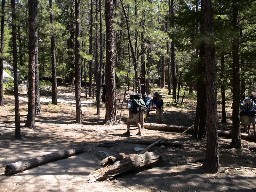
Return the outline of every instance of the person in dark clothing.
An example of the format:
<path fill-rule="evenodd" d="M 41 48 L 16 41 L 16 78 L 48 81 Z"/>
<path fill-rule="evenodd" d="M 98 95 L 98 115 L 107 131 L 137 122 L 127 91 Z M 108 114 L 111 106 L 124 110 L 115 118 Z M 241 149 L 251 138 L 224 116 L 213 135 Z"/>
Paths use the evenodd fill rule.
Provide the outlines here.
<path fill-rule="evenodd" d="M 156 114 L 158 119 L 158 123 L 162 123 L 163 106 L 163 101 L 160 94 L 157 92 L 155 92 L 153 96 L 153 100 L 152 102 L 153 108 L 157 109 L 156 110 Z"/>
<path fill-rule="evenodd" d="M 139 133 L 135 134 L 140 136 L 143 133 L 141 132 L 144 127 L 144 112 L 146 107 L 144 101 L 140 96 L 141 95 L 131 95 L 130 98 L 129 103 L 128 101 L 129 116 L 127 120 L 127 131 L 122 135 L 129 136 L 130 136 L 130 126 L 132 122 L 136 123 L 136 124 L 138 128 L 138 132 Z"/>
<path fill-rule="evenodd" d="M 252 125 L 254 130 L 254 134 L 255 134 L 255 130 L 256 116 L 255 118 L 256 112 L 256 104 L 254 100 L 250 97 L 246 97 L 240 104 L 240 121 L 242 125 L 243 125 L 245 130 L 247 129 L 248 135 L 250 132 L 250 125 Z"/>
<path fill-rule="evenodd" d="M 142 98 L 144 101 L 146 106 L 145 113 L 145 121 L 146 121 L 150 111 L 150 109 L 152 105 L 152 101 L 151 97 L 150 97 L 145 94 Z"/>

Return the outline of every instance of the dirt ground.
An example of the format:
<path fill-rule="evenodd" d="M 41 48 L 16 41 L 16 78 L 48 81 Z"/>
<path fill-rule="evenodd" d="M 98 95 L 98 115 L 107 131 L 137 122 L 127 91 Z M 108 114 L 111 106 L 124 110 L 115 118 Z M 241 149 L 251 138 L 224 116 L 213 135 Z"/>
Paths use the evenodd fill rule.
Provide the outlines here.
<path fill-rule="evenodd" d="M 132 127 L 130 137 L 121 136 L 126 130 L 125 120 L 127 116 L 127 110 L 122 110 L 122 118 L 119 124 L 111 126 L 103 124 L 105 109 L 101 107 L 101 113 L 97 117 L 95 107 L 90 105 L 93 101 L 82 97 L 82 107 L 84 120 L 82 125 L 75 123 L 75 110 L 74 93 L 61 93 L 59 97 L 59 102 L 57 106 L 51 104 L 50 97 L 42 96 L 41 100 L 42 108 L 42 114 L 36 118 L 36 129 L 21 128 L 23 140 L 14 140 L 14 105 L 13 96 L 5 96 L 5 105 L 0 107 L 0 191 L 30 192 L 47 191 L 64 191 L 119 192 L 134 191 L 138 192 L 193 191 L 256 191 L 256 158 L 255 151 L 256 145 L 252 142 L 242 141 L 242 150 L 228 149 L 230 139 L 219 138 L 220 162 L 220 171 L 215 174 L 208 174 L 203 172 L 201 167 L 205 154 L 205 141 L 196 141 L 186 134 L 144 129 L 141 137 L 136 135 L 136 127 Z M 131 172 L 107 181 L 88 182 L 88 175 L 100 167 L 99 163 L 105 156 L 121 153 L 131 154 L 138 153 L 134 149 L 148 147 L 142 141 L 157 141 L 159 138 L 184 144 L 182 148 L 167 146 L 159 146 L 153 149 L 159 151 L 164 159 L 163 163 L 149 169 L 139 172 Z M 12 176 L 5 176 L 4 173 L 6 164 L 21 160 L 40 156 L 64 149 L 72 148 L 83 144 L 85 149 L 84 153 L 27 170 Z M 173 126 L 192 126 L 194 111 L 193 105 L 183 108 L 165 107 L 163 123 Z M 26 118 L 27 97 L 20 97 L 22 126 Z M 155 114 L 151 112 L 148 122 L 156 122 Z M 112 145 L 103 145 L 110 142 Z"/>

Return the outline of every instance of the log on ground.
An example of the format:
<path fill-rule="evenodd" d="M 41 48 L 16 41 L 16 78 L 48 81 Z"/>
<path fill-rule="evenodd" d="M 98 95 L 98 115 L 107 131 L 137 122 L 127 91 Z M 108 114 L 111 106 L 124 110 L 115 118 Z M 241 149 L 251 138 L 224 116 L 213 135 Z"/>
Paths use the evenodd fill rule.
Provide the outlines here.
<path fill-rule="evenodd" d="M 67 158 L 81 153 L 84 152 L 84 148 L 83 146 L 79 146 L 79 147 L 71 149 L 64 150 L 45 155 L 35 158 L 19 161 L 12 163 L 6 165 L 5 170 L 5 175 L 12 175 L 23 171 L 29 169 L 45 164 L 51 162 Z"/>
<path fill-rule="evenodd" d="M 93 172 L 88 176 L 88 180 L 91 182 L 98 181 L 102 181 L 108 179 L 112 179 L 112 178 L 129 171 L 140 171 L 153 166 L 160 162 L 161 160 L 161 155 L 155 152 L 146 152 L 143 154 L 132 154 L 128 155 L 122 154 L 120 156 L 119 154 L 117 158 L 113 157 L 108 157 L 102 161 L 105 163 L 101 163 L 106 167 L 103 167 Z"/>
<path fill-rule="evenodd" d="M 165 124 L 149 123 L 144 123 L 144 128 L 152 130 L 166 131 L 181 132 L 181 133 L 185 131 L 187 131 L 187 133 L 191 133 L 191 130 L 188 130 L 188 127 L 181 126 L 169 125 Z"/>
<path fill-rule="evenodd" d="M 180 126 L 170 125 L 164 124 L 148 123 L 144 123 L 144 128 L 152 130 L 167 131 L 177 132 L 181 133 L 185 132 L 191 134 L 193 131 L 193 129 L 189 129 L 188 127 Z M 256 135 L 241 134 L 241 139 L 248 141 L 256 142 Z M 218 135 L 219 137 L 232 138 L 232 134 L 231 131 L 226 131 L 218 130 Z"/>
<path fill-rule="evenodd" d="M 246 133 L 247 134 L 241 133 L 241 139 L 242 139 L 247 141 L 256 142 L 256 135 L 249 135 Z M 232 132 L 230 131 L 226 131 L 218 130 L 218 136 L 223 137 L 230 139 L 232 138 Z"/>
<path fill-rule="evenodd" d="M 166 139 L 161 140 L 156 146 L 160 146 L 163 145 L 167 147 L 183 148 L 184 146 L 184 142 L 179 141 L 175 141 Z M 144 145 L 149 145 L 155 142 L 157 141 L 155 140 L 150 140 L 146 139 L 148 140 L 138 139 L 140 140 L 136 139 L 130 139 L 132 140 L 122 141 L 125 143 L 139 144 Z"/>

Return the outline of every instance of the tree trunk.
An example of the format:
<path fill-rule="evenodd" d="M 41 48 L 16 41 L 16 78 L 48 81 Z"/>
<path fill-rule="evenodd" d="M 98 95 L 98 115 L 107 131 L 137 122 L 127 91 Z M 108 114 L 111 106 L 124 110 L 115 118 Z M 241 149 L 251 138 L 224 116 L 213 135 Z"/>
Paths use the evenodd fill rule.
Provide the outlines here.
<path fill-rule="evenodd" d="M 95 72 L 96 86 L 96 107 L 97 109 L 96 114 L 99 115 L 100 113 L 100 107 L 101 89 L 101 71 L 99 61 L 99 35 L 102 35 L 100 34 L 99 33 L 99 16 L 98 18 L 99 12 L 99 5 L 98 0 L 96 0 L 96 16 L 95 21 L 96 19 L 95 32 L 95 68 L 96 74 Z"/>
<path fill-rule="evenodd" d="M 80 44 L 79 40 L 80 36 L 80 0 L 75 0 L 75 51 L 74 49 L 75 55 L 75 89 L 76 107 L 76 123 L 82 123 L 82 119 L 81 102 L 81 68 L 80 49 Z"/>
<path fill-rule="evenodd" d="M 38 47 L 38 29 L 36 33 L 37 35 L 36 47 L 35 64 L 35 114 L 38 115 L 41 113 L 40 96 L 40 85 L 39 76 L 40 78 L 39 69 L 38 50 L 39 50 Z"/>
<path fill-rule="evenodd" d="M 80 146 L 81 147 L 73 148 L 75 149 L 64 150 L 48 154 L 41 156 L 42 157 L 33 158 L 26 160 L 16 162 L 9 164 L 6 165 L 5 170 L 5 175 L 12 175 L 38 166 L 51 162 L 67 158 L 84 152 L 84 147 Z"/>
<path fill-rule="evenodd" d="M 177 99 L 176 97 L 177 93 L 176 94 L 177 86 L 177 68 L 175 60 L 175 49 L 174 38 L 174 34 L 170 34 L 171 38 L 172 38 L 170 50 L 171 58 L 171 68 L 172 86 L 172 93 L 174 101 L 175 103 Z M 168 0 L 169 8 L 169 12 L 170 18 L 169 16 L 170 22 L 170 27 L 173 28 L 174 28 L 174 20 L 173 22 L 174 16 L 174 0 Z"/>
<path fill-rule="evenodd" d="M 169 58 L 167 61 L 167 79 L 168 91 L 168 95 L 171 95 L 172 91 L 171 90 L 171 72 L 170 74 L 171 70 L 170 72 L 171 67 L 171 63 Z M 168 41 L 167 46 L 167 55 L 170 55 L 170 44 Z"/>
<path fill-rule="evenodd" d="M 141 79 L 140 77 L 141 83 L 141 94 L 144 95 L 145 95 L 146 91 L 146 69 L 145 54 L 144 49 L 145 51 L 145 42 L 144 35 L 145 31 L 144 22 L 144 18 L 142 22 L 143 32 L 141 34 L 141 50 L 143 51 L 141 55 Z"/>
<path fill-rule="evenodd" d="M 18 37 L 18 41 L 19 49 L 18 53 L 19 57 L 19 64 L 21 67 L 24 63 L 23 60 L 23 56 L 22 49 L 26 50 L 24 49 L 26 48 L 22 46 L 24 46 L 22 43 L 22 33 L 21 35 L 22 31 L 21 33 L 21 28 L 22 27 L 18 26 L 18 35 L 17 33 Z"/>
<path fill-rule="evenodd" d="M 67 53 L 68 55 L 68 63 L 67 63 L 69 70 L 69 72 L 66 77 L 68 80 L 68 81 L 73 83 L 74 71 L 74 38 L 75 34 L 74 30 L 74 12 L 73 7 L 74 9 L 73 2 L 72 0 L 70 3 L 69 1 L 69 16 L 68 27 L 69 35 L 70 35 L 67 41 L 67 45 L 68 49 Z"/>
<path fill-rule="evenodd" d="M 89 24 L 90 22 L 89 37 L 89 54 L 92 55 L 93 53 L 93 0 L 91 0 L 90 3 L 90 19 Z M 89 84 L 88 91 L 89 97 L 92 97 L 92 86 L 93 72 L 92 67 L 93 69 L 93 60 L 92 60 L 90 61 L 89 62 Z"/>
<path fill-rule="evenodd" d="M 232 91 L 233 95 L 232 114 L 233 126 L 232 133 L 233 137 L 232 138 L 231 147 L 237 148 L 241 148 L 241 137 L 240 124 L 239 115 L 240 95 L 240 72 L 239 51 L 239 43 L 240 39 L 239 38 L 239 34 L 238 11 L 238 7 L 237 2 L 233 2 L 232 9 L 232 23 L 235 34 L 236 33 L 232 43 L 232 55 L 233 59 L 232 72 Z"/>
<path fill-rule="evenodd" d="M 160 87 L 163 88 L 165 87 L 165 76 L 166 70 L 165 72 L 166 61 L 166 57 L 163 55 L 161 58 L 161 80 Z"/>
<path fill-rule="evenodd" d="M 0 58 L 0 106 L 3 106 L 4 102 L 3 101 L 3 62 L 4 46 L 4 29 L 5 25 L 4 27 L 5 20 L 4 22 L 5 18 L 5 0 L 2 0 L 1 19 L 1 38 L 0 53 L 2 56 Z"/>
<path fill-rule="evenodd" d="M 216 70 L 215 53 L 215 49 L 214 44 L 209 40 L 214 36 L 213 21 L 213 17 L 212 4 L 211 0 L 202 0 L 203 23 L 204 35 L 205 35 L 204 40 L 205 55 L 206 77 L 206 82 L 207 104 L 207 119 L 206 123 L 207 129 L 207 133 L 206 156 L 206 160 L 203 165 L 205 169 L 209 172 L 214 173 L 218 171 L 219 167 L 219 162 L 218 141 L 217 128 L 218 124 L 217 107 L 217 99 L 216 76 Z"/>
<path fill-rule="evenodd" d="M 106 110 L 105 121 L 108 122 L 112 123 L 116 120 L 115 109 L 115 100 L 116 92 L 115 71 L 115 60 L 116 62 L 115 56 L 116 58 L 115 51 L 115 42 L 114 21 L 114 0 L 106 0 L 105 3 L 105 12 L 106 32 L 106 63 L 105 72 L 106 88 L 107 86 L 106 93 Z"/>
<path fill-rule="evenodd" d="M 134 55 L 135 57 L 133 59 L 135 75 L 135 87 L 136 93 L 140 93 L 141 92 L 140 87 L 141 89 L 140 84 L 141 84 L 139 76 L 140 75 L 139 60 L 138 62 L 139 58 L 138 43 L 138 34 L 139 34 L 136 26 L 134 29 L 134 37 L 135 41 L 134 46 Z M 134 14 L 135 18 L 138 18 L 138 5 L 137 0 L 134 0 Z M 131 27 L 129 30 L 131 34 Z M 135 23 L 136 25 L 136 21 L 135 19 Z M 130 24 L 129 22 L 129 26 L 130 28 Z M 131 38 L 131 36 L 129 37 Z M 133 39 L 129 39 L 131 40 Z"/>
<path fill-rule="evenodd" d="M 224 79 L 225 71 L 225 60 L 223 52 L 221 55 L 221 69 L 220 73 L 221 83 L 221 96 L 222 100 L 221 98 L 222 108 L 222 114 L 221 123 L 226 123 L 227 119 L 226 112 L 226 106 L 225 108 L 226 103 L 226 99 L 225 92 L 226 88 L 225 84 L 226 84 Z"/>
<path fill-rule="evenodd" d="M 105 84 L 104 83 L 104 78 L 102 78 L 104 75 L 102 74 L 103 62 L 103 49 L 104 45 L 103 38 L 103 28 L 102 13 L 102 0 L 99 0 L 99 4 L 100 16 L 99 14 L 100 18 L 100 37 L 99 41 L 100 47 L 100 72 L 101 77 L 100 77 L 101 85 Z"/>
<path fill-rule="evenodd" d="M 13 59 L 13 63 L 14 81 L 14 88 L 15 106 L 15 138 L 17 139 L 21 139 L 20 122 L 20 115 L 19 104 L 19 100 L 18 81 L 18 62 L 17 43 L 17 34 L 16 17 L 17 19 L 16 11 L 15 0 L 11 0 L 12 16 L 12 43 L 13 48 L 12 49 Z"/>
<path fill-rule="evenodd" d="M 160 162 L 161 158 L 161 156 L 155 152 L 147 152 L 143 154 L 129 154 L 131 155 L 120 154 L 116 156 L 111 156 L 106 158 L 102 160 L 102 164 L 104 167 L 97 170 L 93 172 L 89 175 L 89 179 L 91 182 L 94 181 L 102 181 L 107 179 L 111 179 L 121 174 L 125 173 L 129 171 L 140 171 L 145 169 L 146 168 L 151 167 L 155 165 Z"/>
<path fill-rule="evenodd" d="M 56 70 L 56 50 L 55 35 L 53 31 L 52 30 L 51 43 L 51 58 L 52 74 L 52 104 L 57 105 L 57 87 Z M 49 0 L 50 12 L 50 22 L 53 29 L 54 23 L 54 18 L 53 13 L 52 0 Z"/>
<path fill-rule="evenodd" d="M 35 89 L 36 61 L 37 39 L 38 41 L 37 32 L 37 25 L 38 5 L 38 0 L 33 0 L 35 1 L 28 1 L 29 15 L 29 51 L 28 80 L 28 112 L 26 126 L 32 128 L 34 128 L 35 124 Z"/>
<path fill-rule="evenodd" d="M 204 80 L 205 76 L 205 65 L 204 58 L 205 56 L 204 45 L 205 44 L 201 43 L 200 48 L 200 60 L 198 64 L 198 74 L 199 76 L 197 80 L 197 96 L 196 115 L 194 123 L 194 132 L 193 134 L 195 138 L 201 140 L 205 138 L 206 134 L 206 116 L 207 110 L 206 105 L 207 101 L 206 92 L 206 85 Z"/>
<path fill-rule="evenodd" d="M 180 102 L 180 95 L 182 83 L 182 72 L 180 72 L 178 76 L 177 87 L 177 91 L 176 102 Z"/>
<path fill-rule="evenodd" d="M 128 36 L 129 44 L 131 55 L 132 60 L 134 68 L 135 74 L 135 82 L 134 87 L 135 85 L 135 90 L 133 91 L 137 92 L 138 84 L 138 63 L 137 59 L 136 48 L 137 48 L 135 44 L 135 46 L 133 46 L 131 37 L 130 26 L 129 18 L 126 12 L 123 2 L 123 0 L 120 0 L 124 16 L 125 16 L 125 19 L 127 31 Z M 137 40 L 137 35 L 136 38 Z"/>

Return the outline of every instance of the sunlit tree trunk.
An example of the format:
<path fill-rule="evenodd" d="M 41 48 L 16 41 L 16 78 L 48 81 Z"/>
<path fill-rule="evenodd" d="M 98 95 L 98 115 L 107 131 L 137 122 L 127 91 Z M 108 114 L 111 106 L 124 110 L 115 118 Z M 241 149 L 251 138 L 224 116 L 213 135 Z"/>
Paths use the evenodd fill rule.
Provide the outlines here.
<path fill-rule="evenodd" d="M 28 2 L 29 16 L 29 43 L 28 42 L 29 48 L 29 54 L 28 75 L 28 112 L 26 126 L 32 128 L 36 127 L 35 126 L 35 84 L 36 67 L 37 45 L 38 38 L 37 33 L 38 28 L 37 26 L 38 6 L 38 0 L 29 0 Z"/>
<path fill-rule="evenodd" d="M 141 93 L 143 96 L 146 92 L 146 68 L 145 53 L 146 51 L 144 35 L 145 31 L 145 13 L 143 13 L 143 18 L 141 22 L 141 25 L 143 30 L 141 34 L 141 52 L 142 50 L 141 55 L 141 76 L 140 80 L 141 86 Z"/>
<path fill-rule="evenodd" d="M 173 41 L 174 36 L 175 35 L 171 34 L 172 42 L 171 40 L 170 50 L 171 64 L 171 68 L 172 90 L 172 95 L 175 102 L 176 102 L 177 98 L 176 99 L 177 91 L 176 93 L 177 87 L 177 68 L 175 60 L 175 48 L 174 39 Z M 170 0 L 168 1 L 169 7 L 169 12 L 170 18 L 169 16 L 170 22 L 170 27 L 173 28 L 174 28 L 174 20 L 173 22 L 174 16 L 174 0 Z"/>
<path fill-rule="evenodd" d="M 56 47 L 55 36 L 54 31 L 52 31 L 51 40 L 51 57 L 52 73 L 52 104 L 58 105 L 57 104 L 57 87 L 56 70 Z M 53 8 L 52 0 L 49 0 L 50 12 L 50 22 L 53 28 L 54 23 Z"/>
<path fill-rule="evenodd" d="M 18 81 L 18 66 L 17 68 L 18 62 L 17 43 L 17 34 L 16 17 L 17 19 L 16 11 L 15 0 L 11 0 L 12 16 L 12 41 L 13 49 L 12 47 L 13 61 L 14 80 L 14 88 L 15 106 L 15 138 L 17 139 L 21 139 L 20 120 L 19 100 Z"/>
<path fill-rule="evenodd" d="M 125 19 L 127 31 L 128 38 L 130 51 L 132 60 L 135 73 L 135 82 L 134 87 L 135 85 L 135 90 L 133 90 L 137 92 L 138 84 L 138 65 L 136 49 L 136 44 L 135 42 L 135 46 L 133 46 L 132 41 L 130 25 L 129 17 L 124 6 L 123 1 L 124 0 L 120 0 L 124 16 L 125 16 Z M 136 36 L 135 38 L 137 38 Z"/>
<path fill-rule="evenodd" d="M 69 71 L 67 75 L 66 76 L 67 80 L 73 84 L 74 72 L 74 38 L 75 34 L 74 30 L 74 9 L 73 0 L 68 3 L 69 4 L 69 8 L 68 10 L 69 12 L 68 17 L 69 15 L 67 26 L 69 34 L 69 39 L 68 37 L 67 42 L 68 52 L 67 50 L 68 57 L 68 61 L 67 65 L 69 69 Z"/>
<path fill-rule="evenodd" d="M 89 54 L 92 55 L 93 53 L 93 0 L 91 0 L 90 3 L 90 18 L 89 25 L 90 23 L 89 32 Z M 89 81 L 88 92 L 90 98 L 92 95 L 92 87 L 93 71 L 93 60 L 89 61 Z"/>
<path fill-rule="evenodd" d="M 80 36 L 80 0 L 75 0 L 75 51 L 74 49 L 75 57 L 75 89 L 76 107 L 76 123 L 82 123 L 82 119 L 81 102 L 81 67 L 80 48 L 80 44 L 79 40 Z"/>
<path fill-rule="evenodd" d="M 39 76 L 40 78 L 39 69 L 38 50 L 39 50 L 38 47 L 38 42 L 39 42 L 37 37 L 37 39 L 36 46 L 35 64 L 35 114 L 38 115 L 41 113 L 40 95 L 40 85 Z M 37 36 L 38 38 L 38 32 L 37 30 Z"/>
<path fill-rule="evenodd" d="M 106 32 L 106 66 L 105 70 L 106 88 L 107 86 L 106 93 L 106 110 L 105 121 L 108 122 L 112 122 L 116 120 L 115 107 L 116 86 L 115 79 L 115 60 L 116 62 L 115 56 L 116 58 L 115 51 L 115 42 L 114 21 L 114 0 L 106 0 L 105 3 L 105 12 Z"/>
<path fill-rule="evenodd" d="M 5 18 L 5 0 L 2 0 L 1 18 L 1 35 L 0 44 L 1 42 L 0 47 L 0 55 L 1 53 L 0 60 L 0 106 L 2 106 L 4 104 L 3 99 L 3 62 L 4 46 L 4 28 L 5 20 L 4 22 Z"/>
<path fill-rule="evenodd" d="M 100 61 L 99 59 L 100 65 L 100 71 L 101 79 L 100 77 L 101 84 L 104 84 L 104 74 L 101 73 L 105 72 L 103 70 L 103 53 L 104 55 L 103 50 L 104 44 L 103 37 L 104 33 L 103 35 L 103 26 L 102 11 L 102 0 L 99 0 L 99 4 L 100 16 L 99 14 L 100 18 L 100 37 L 99 41 L 100 47 L 100 59 L 99 57 Z"/>
<path fill-rule="evenodd" d="M 95 34 L 95 71 L 96 89 L 96 101 L 97 115 L 101 114 L 100 113 L 100 105 L 101 87 L 101 70 L 99 60 L 99 35 L 102 35 L 99 32 L 99 22 L 100 24 L 99 17 L 99 10 L 100 12 L 99 6 L 99 2 L 97 2 L 102 0 L 96 0 L 96 17 Z"/>
<path fill-rule="evenodd" d="M 166 61 L 166 57 L 163 55 L 161 58 L 161 77 L 160 81 L 161 79 L 160 83 L 160 87 L 163 88 L 165 87 L 165 76 L 166 70 L 165 72 Z"/>

